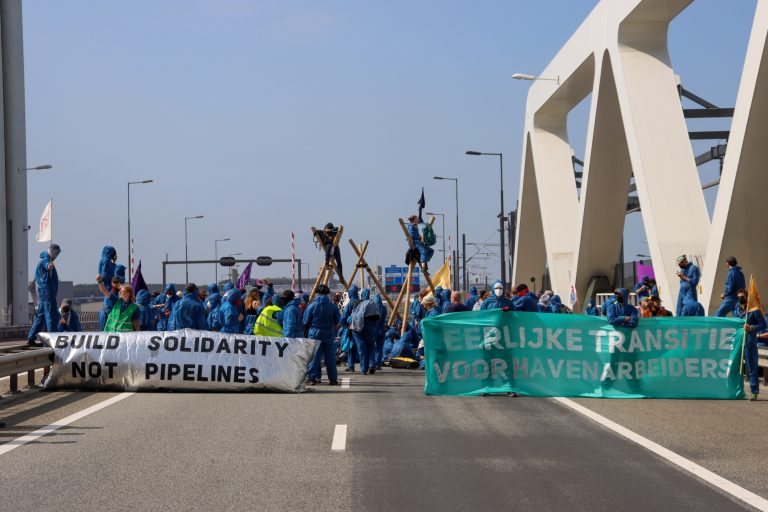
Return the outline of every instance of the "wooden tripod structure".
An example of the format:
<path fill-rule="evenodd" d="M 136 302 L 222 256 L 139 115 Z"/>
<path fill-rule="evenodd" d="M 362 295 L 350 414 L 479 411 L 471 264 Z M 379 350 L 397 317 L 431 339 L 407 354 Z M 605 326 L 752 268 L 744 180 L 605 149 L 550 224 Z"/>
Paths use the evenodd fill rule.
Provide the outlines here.
<path fill-rule="evenodd" d="M 310 303 L 314 298 L 317 287 L 321 284 L 327 285 L 332 274 L 335 270 L 341 284 L 347 289 L 350 288 L 348 284 L 343 278 L 336 267 L 335 258 L 331 256 L 328 262 L 325 263 L 318 275 L 310 294 Z M 334 250 L 338 245 L 341 240 L 343 232 L 343 227 L 341 224 L 332 242 L 332 246 L 329 252 L 333 255 Z M 315 227 L 310 227 L 314 238 L 317 240 L 324 255 L 326 254 L 326 245 L 321 237 L 317 236 L 317 231 Z"/>
<path fill-rule="evenodd" d="M 410 298 L 411 290 L 411 282 L 414 268 L 417 262 L 412 257 L 408 266 L 408 271 L 405 286 L 401 289 L 389 320 L 389 325 L 393 322 L 396 314 L 404 297 Z M 410 305 L 407 300 L 402 317 L 401 336 L 406 332 Z M 408 242 L 410 250 L 414 250 L 414 243 L 410 235 L 402 218 L 399 218 L 399 222 Z M 425 278 L 433 294 L 435 293 L 435 288 L 431 279 L 428 273 L 425 269 L 426 265 L 419 262 L 420 267 Z M 432 216 L 428 223 L 430 226 L 434 224 L 436 217 Z"/>
<path fill-rule="evenodd" d="M 366 261 L 364 257 L 369 242 L 366 241 L 358 247 L 352 239 L 348 239 L 350 244 L 358 257 L 356 266 L 350 278 L 350 283 L 354 282 L 355 275 L 358 269 L 362 269 L 366 271 L 378 289 L 382 297 L 387 303 L 394 313 L 394 316 L 400 316 L 395 305 L 389 297 L 381 283 Z"/>

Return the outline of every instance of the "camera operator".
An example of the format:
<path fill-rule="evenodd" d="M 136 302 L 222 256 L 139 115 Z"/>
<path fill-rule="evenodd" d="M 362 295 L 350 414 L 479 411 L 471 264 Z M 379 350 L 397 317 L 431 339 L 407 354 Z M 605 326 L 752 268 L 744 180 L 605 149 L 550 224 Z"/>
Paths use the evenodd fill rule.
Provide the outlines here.
<path fill-rule="evenodd" d="M 61 319 L 58 326 L 58 332 L 82 332 L 82 327 L 80 322 L 78 313 L 72 309 L 72 303 L 71 299 L 66 298 L 62 300 L 59 310 Z"/>
<path fill-rule="evenodd" d="M 341 281 L 343 281 L 343 275 L 340 251 L 339 246 L 333 247 L 334 240 L 338 232 L 338 228 L 331 223 L 327 223 L 322 231 L 316 231 L 317 238 L 325 245 L 325 264 L 329 265 L 332 258 L 335 260 L 335 266 Z"/>

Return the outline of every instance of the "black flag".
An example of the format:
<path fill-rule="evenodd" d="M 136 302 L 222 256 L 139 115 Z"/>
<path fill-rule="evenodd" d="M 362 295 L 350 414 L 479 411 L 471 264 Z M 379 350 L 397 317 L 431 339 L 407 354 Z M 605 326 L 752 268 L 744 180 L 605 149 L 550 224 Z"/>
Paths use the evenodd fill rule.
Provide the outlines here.
<path fill-rule="evenodd" d="M 423 223 L 424 222 L 422 216 L 422 211 L 425 207 L 425 203 L 424 190 L 422 186 L 422 189 L 421 196 L 418 202 L 419 209 L 418 212 L 418 217 L 419 223 Z"/>

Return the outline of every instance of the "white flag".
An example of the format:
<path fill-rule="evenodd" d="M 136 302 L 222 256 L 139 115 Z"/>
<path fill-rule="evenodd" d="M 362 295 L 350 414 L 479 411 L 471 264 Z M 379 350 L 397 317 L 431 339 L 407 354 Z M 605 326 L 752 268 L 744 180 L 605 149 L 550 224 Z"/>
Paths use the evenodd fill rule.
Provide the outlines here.
<path fill-rule="evenodd" d="M 52 231 L 52 201 L 49 201 L 46 206 L 41 217 L 39 225 L 39 231 L 36 237 L 37 242 L 44 242 L 51 241 Z"/>

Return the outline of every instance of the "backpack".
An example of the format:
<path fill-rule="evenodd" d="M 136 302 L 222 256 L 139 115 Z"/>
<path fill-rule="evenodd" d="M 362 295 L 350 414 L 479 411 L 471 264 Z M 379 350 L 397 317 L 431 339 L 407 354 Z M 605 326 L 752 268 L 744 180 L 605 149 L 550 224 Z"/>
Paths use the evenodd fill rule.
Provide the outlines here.
<path fill-rule="evenodd" d="M 349 328 L 353 331 L 358 332 L 362 332 L 365 318 L 375 317 L 380 318 L 380 312 L 377 304 L 371 300 L 364 300 L 355 307 L 350 317 L 350 324 Z"/>
<path fill-rule="evenodd" d="M 426 224 L 423 229 L 422 236 L 423 243 L 428 247 L 434 246 L 437 241 L 436 235 L 433 228 L 430 224 Z"/>

